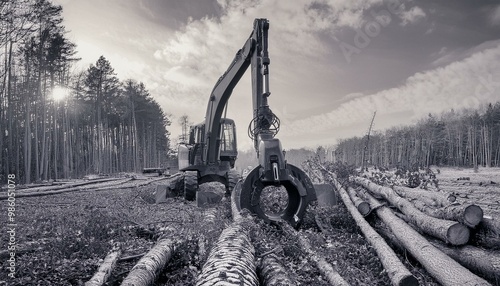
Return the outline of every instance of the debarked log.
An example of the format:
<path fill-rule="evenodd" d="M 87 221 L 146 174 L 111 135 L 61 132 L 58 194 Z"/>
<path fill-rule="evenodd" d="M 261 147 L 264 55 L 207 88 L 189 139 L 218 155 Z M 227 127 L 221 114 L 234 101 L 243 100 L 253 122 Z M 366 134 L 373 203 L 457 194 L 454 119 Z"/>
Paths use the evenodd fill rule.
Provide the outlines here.
<path fill-rule="evenodd" d="M 371 206 L 375 205 L 379 206 L 376 210 L 377 214 L 405 249 L 409 251 L 415 259 L 417 259 L 428 272 L 432 276 L 440 283 L 445 286 L 467 285 L 474 286 L 490 285 L 487 281 L 477 276 L 441 251 L 434 246 L 415 230 L 402 220 L 395 215 L 387 206 L 380 206 L 380 202 L 367 193 L 367 197 Z"/>
<path fill-rule="evenodd" d="M 410 219 L 410 221 L 420 228 L 425 233 L 433 236 L 453 245 L 462 245 L 468 242 L 470 235 L 469 229 L 463 224 L 453 221 L 440 219 L 427 215 L 419 210 L 410 202 L 396 194 L 391 188 L 380 186 L 366 179 L 357 176 L 354 180 L 372 192 L 380 195 L 391 204 L 395 206 Z"/>

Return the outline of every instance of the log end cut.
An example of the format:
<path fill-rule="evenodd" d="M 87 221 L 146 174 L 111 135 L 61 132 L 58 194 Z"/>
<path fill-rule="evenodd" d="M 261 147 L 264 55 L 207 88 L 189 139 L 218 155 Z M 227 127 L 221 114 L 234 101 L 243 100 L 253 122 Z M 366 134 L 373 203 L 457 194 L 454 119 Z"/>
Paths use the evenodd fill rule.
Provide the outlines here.
<path fill-rule="evenodd" d="M 464 222 L 467 226 L 474 227 L 478 225 L 481 221 L 483 217 L 483 211 L 480 206 L 474 205 L 470 205 L 465 208 L 464 213 Z"/>
<path fill-rule="evenodd" d="M 370 213 L 371 209 L 369 204 L 368 203 L 363 201 L 357 207 L 357 208 L 361 215 L 366 216 Z"/>
<path fill-rule="evenodd" d="M 447 233 L 447 239 L 450 244 L 455 245 L 462 245 L 466 244 L 469 240 L 470 236 L 470 233 L 469 228 L 462 224 L 458 223 L 456 223 L 449 227 Z"/>
<path fill-rule="evenodd" d="M 411 275 L 405 277 L 400 280 L 399 281 L 398 286 L 418 286 L 419 284 L 418 280 L 415 276 Z"/>

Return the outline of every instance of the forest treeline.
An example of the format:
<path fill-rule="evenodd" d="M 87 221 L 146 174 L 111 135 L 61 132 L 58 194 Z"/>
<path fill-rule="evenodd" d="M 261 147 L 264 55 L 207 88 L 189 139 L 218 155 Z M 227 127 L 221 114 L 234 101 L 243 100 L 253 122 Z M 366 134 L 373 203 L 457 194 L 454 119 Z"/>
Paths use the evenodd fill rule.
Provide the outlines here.
<path fill-rule="evenodd" d="M 397 127 L 368 136 L 345 139 L 341 140 L 334 151 L 335 160 L 354 165 L 361 166 L 365 157 L 365 165 L 370 165 L 388 167 L 400 167 L 409 169 L 433 165 L 442 166 L 472 167 L 477 168 L 478 166 L 489 167 L 500 166 L 500 102 L 489 104 L 481 108 L 458 111 L 453 110 L 437 115 L 429 114 L 427 118 L 421 120 L 413 126 Z"/>
<path fill-rule="evenodd" d="M 112 173 L 128 171 L 138 171 L 144 167 L 157 166 L 166 160 L 169 150 L 169 133 L 167 128 L 170 124 L 170 120 L 150 95 L 145 85 L 132 79 L 123 82 L 118 79 L 110 62 L 103 55 L 84 71 L 72 72 L 72 68 L 79 59 L 75 57 L 77 46 L 67 38 L 62 16 L 62 7 L 45 0 L 24 0 L 8 1 L 0 0 L 0 7 L 0 174 L 3 183 L 7 174 L 15 174 L 19 182 L 25 183 L 43 180 L 80 177 L 89 173 Z"/>

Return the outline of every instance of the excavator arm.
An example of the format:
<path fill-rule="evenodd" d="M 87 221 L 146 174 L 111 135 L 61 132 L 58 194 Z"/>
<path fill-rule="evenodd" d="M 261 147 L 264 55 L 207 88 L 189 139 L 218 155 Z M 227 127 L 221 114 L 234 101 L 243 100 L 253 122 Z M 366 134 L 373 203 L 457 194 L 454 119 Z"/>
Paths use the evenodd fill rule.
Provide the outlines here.
<path fill-rule="evenodd" d="M 208 165 L 217 165 L 219 161 L 222 114 L 234 88 L 249 66 L 251 66 L 253 113 L 254 118 L 250 124 L 248 132 L 254 142 L 254 146 L 260 164 L 251 171 L 243 182 L 239 182 L 235 188 L 238 208 L 246 208 L 268 222 L 282 220 L 286 220 L 295 227 L 300 224 L 309 203 L 316 199 L 315 189 L 309 177 L 300 169 L 286 162 L 280 141 L 275 137 L 279 130 L 280 121 L 271 110 L 267 101 L 270 95 L 269 80 L 269 72 L 268 35 L 269 23 L 267 19 L 255 19 L 253 31 L 244 45 L 237 53 L 228 69 L 219 79 L 212 91 L 206 113 L 205 123 L 206 129 L 206 144 L 204 148 L 203 162 Z M 266 211 L 261 202 L 262 191 L 270 187 L 286 189 L 288 201 L 285 207 L 277 213 L 271 213 Z"/>

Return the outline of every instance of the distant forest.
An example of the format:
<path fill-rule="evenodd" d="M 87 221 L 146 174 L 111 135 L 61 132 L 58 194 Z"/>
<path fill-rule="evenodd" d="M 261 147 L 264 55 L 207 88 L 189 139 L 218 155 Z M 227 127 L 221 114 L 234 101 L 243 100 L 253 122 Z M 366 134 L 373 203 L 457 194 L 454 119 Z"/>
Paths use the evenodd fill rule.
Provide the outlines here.
<path fill-rule="evenodd" d="M 45 0 L 17 0 L 0 2 L 0 178 L 3 183 L 7 174 L 15 174 L 19 182 L 24 183 L 52 179 L 80 177 L 89 173 L 111 173 L 140 170 L 145 166 L 156 166 L 165 161 L 169 151 L 169 119 L 163 112 L 158 103 L 153 100 L 144 84 L 131 79 L 122 82 L 117 78 L 111 63 L 102 56 L 85 71 L 71 73 L 72 67 L 79 59 L 75 57 L 77 47 L 66 36 L 62 15 L 62 7 Z"/>
<path fill-rule="evenodd" d="M 500 166 L 500 101 L 475 110 L 450 111 L 444 113 L 439 116 L 430 114 L 413 126 L 395 127 L 385 131 L 376 133 L 370 136 L 357 137 L 341 140 L 333 153 L 334 160 L 354 165 L 361 166 L 365 157 L 365 164 L 386 167 L 399 167 L 411 169 L 433 165 L 439 166 L 476 167 L 480 166 L 487 167 Z"/>

